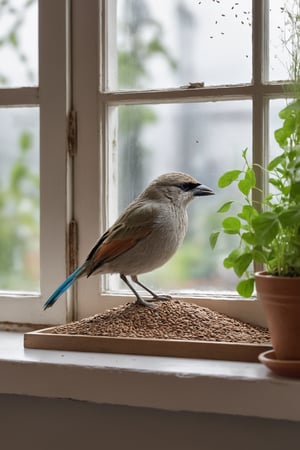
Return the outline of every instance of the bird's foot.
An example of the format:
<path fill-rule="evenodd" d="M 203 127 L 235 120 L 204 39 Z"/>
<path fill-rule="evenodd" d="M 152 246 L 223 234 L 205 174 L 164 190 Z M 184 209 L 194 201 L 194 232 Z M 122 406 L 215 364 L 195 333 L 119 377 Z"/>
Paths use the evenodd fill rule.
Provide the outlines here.
<path fill-rule="evenodd" d="M 168 301 L 172 300 L 172 297 L 169 295 L 156 295 L 154 296 L 150 299 L 149 300 L 150 302 L 163 301 Z"/>
<path fill-rule="evenodd" d="M 147 301 L 141 297 L 140 296 L 138 297 L 137 298 L 135 302 L 136 305 L 141 305 L 152 308 L 152 309 L 156 308 L 156 305 L 152 303 L 151 304 L 152 299 L 150 299 Z"/>
<path fill-rule="evenodd" d="M 149 307 L 156 308 L 155 302 L 164 301 L 168 301 L 172 300 L 172 297 L 168 295 L 156 295 L 146 300 L 142 299 L 144 298 L 137 299 L 136 303 L 138 304 L 142 304 Z"/>
<path fill-rule="evenodd" d="M 152 308 L 156 308 L 157 307 L 154 303 L 154 302 L 161 301 L 168 301 L 172 300 L 172 297 L 168 295 L 156 295 L 146 300 L 143 298 L 139 296 L 136 301 L 135 304 L 138 304 Z"/>

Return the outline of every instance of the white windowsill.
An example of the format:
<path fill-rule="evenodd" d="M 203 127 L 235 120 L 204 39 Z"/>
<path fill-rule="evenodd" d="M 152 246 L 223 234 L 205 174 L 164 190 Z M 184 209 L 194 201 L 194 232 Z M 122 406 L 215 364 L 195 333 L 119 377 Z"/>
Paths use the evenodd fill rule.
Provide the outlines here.
<path fill-rule="evenodd" d="M 65 398 L 106 404 L 134 406 L 175 411 L 207 412 L 280 419 L 284 419 L 300 421 L 300 380 L 291 379 L 274 376 L 260 363 L 250 363 L 129 355 L 87 353 L 23 349 L 23 333 L 0 332 L 0 394 L 15 394 L 57 398 Z"/>

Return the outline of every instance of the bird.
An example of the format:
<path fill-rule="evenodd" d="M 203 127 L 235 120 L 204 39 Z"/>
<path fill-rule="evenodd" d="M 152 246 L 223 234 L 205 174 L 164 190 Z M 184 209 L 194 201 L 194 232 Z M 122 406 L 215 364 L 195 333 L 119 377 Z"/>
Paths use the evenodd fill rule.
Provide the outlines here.
<path fill-rule="evenodd" d="M 185 237 L 188 223 L 187 210 L 188 204 L 196 197 L 214 195 L 213 190 L 186 173 L 178 172 L 172 172 L 163 174 L 154 179 L 136 199 L 131 202 L 116 221 L 98 240 L 89 253 L 85 261 L 72 273 L 66 279 L 49 297 L 43 306 L 44 310 L 54 305 L 58 298 L 77 281 L 80 277 L 98 274 L 108 274 L 117 273 L 136 297 L 136 303 L 145 306 L 155 307 L 152 302 L 160 300 L 167 300 L 172 297 L 158 295 L 138 280 L 138 275 L 152 271 L 166 263 L 175 253 Z M 128 279 L 129 275 L 132 282 L 144 289 L 152 298 L 145 300 L 137 291 Z"/>

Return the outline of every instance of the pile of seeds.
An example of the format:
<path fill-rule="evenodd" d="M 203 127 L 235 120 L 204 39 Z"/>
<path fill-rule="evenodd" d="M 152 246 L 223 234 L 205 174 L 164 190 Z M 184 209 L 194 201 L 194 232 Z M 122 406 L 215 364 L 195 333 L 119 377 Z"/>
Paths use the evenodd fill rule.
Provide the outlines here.
<path fill-rule="evenodd" d="M 131 302 L 111 309 L 97 315 L 64 325 L 53 328 L 51 332 L 55 334 L 81 335 L 142 338 L 192 340 L 254 343 L 270 343 L 269 333 L 266 329 L 254 326 L 229 317 L 221 313 L 193 304 L 178 300 L 156 302 L 156 308 L 148 308 Z"/>

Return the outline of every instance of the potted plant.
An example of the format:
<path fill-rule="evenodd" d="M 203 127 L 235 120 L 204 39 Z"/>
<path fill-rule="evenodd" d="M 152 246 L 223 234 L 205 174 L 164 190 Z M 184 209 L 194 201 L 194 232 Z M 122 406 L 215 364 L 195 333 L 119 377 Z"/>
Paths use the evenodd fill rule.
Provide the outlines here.
<path fill-rule="evenodd" d="M 293 81 L 290 86 L 289 95 L 292 99 L 279 114 L 282 124 L 281 128 L 275 131 L 275 139 L 281 152 L 265 168 L 255 164 L 250 164 L 247 155 L 247 148 L 242 153 L 244 167 L 226 172 L 219 178 L 219 188 L 225 188 L 235 182 L 243 198 L 242 202 L 229 201 L 222 205 L 218 212 L 227 214 L 233 208 L 233 204 L 237 204 L 237 211 L 223 220 L 221 230 L 211 234 L 210 239 L 211 248 L 215 248 L 220 233 L 237 235 L 239 239 L 238 245 L 224 258 L 224 266 L 233 270 L 240 279 L 237 285 L 237 291 L 241 296 L 250 297 L 256 287 L 258 299 L 262 302 L 273 345 L 277 359 L 290 360 L 300 360 L 300 87 L 300 6 L 297 4 L 297 13 L 285 11 L 292 26 L 288 43 L 292 38 L 292 61 L 290 67 L 290 77 Z M 263 194 L 257 184 L 257 171 L 261 171 L 267 183 L 267 193 Z M 254 202 L 251 193 L 256 190 L 260 193 L 260 200 Z M 254 273 L 255 264 L 261 264 L 266 270 Z"/>

